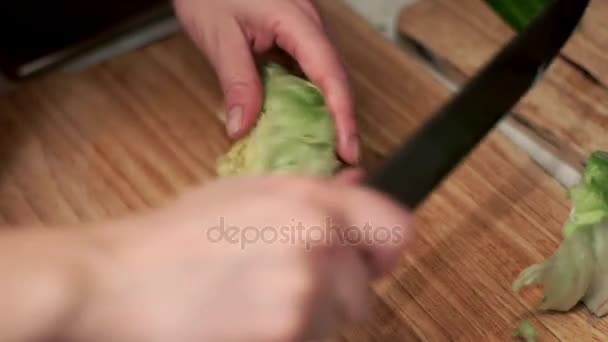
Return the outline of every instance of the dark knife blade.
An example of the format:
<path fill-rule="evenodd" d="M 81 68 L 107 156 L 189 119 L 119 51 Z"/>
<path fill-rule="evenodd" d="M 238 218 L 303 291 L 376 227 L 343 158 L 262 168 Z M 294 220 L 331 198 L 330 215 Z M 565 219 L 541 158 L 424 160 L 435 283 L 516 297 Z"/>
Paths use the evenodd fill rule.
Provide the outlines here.
<path fill-rule="evenodd" d="M 405 143 L 377 170 L 365 180 L 368 185 L 390 196 L 412 210 L 423 202 L 427 197 L 460 163 L 533 86 L 558 54 L 576 28 L 590 0 L 556 0 L 548 7 L 487 64 L 456 96 L 441 109 Z"/>

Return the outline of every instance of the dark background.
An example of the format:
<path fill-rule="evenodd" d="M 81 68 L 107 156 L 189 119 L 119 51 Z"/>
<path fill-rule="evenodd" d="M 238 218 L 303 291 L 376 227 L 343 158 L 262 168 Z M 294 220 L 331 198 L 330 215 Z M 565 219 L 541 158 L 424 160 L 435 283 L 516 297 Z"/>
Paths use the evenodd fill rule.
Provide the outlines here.
<path fill-rule="evenodd" d="M 39 58 L 97 37 L 130 20 L 152 9 L 168 4 L 168 0 L 19 0 L 0 0 L 0 70 L 7 76 L 13 79 L 15 68 Z"/>

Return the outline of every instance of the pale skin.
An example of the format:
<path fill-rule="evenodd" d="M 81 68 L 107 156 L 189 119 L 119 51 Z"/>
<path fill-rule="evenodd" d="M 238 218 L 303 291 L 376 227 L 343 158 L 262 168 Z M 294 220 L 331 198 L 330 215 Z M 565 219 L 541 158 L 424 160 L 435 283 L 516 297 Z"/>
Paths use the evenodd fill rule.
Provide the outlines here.
<path fill-rule="evenodd" d="M 118 220 L 79 227 L 18 227 L 0 230 L 0 304 L 0 341 L 7 341 L 252 341 L 299 341 L 331 335 L 341 324 L 365 319 L 370 313 L 372 281 L 392 270 L 414 238 L 409 211 L 382 195 L 360 185 L 361 174 L 356 171 L 348 171 L 328 180 L 281 176 L 219 180 L 183 195 L 169 206 Z M 255 122 L 256 112 L 260 106 L 261 90 L 252 60 L 253 53 L 265 50 L 272 40 L 291 52 L 312 80 L 316 80 L 324 91 L 336 120 L 340 145 L 339 152 L 345 160 L 356 162 L 358 148 L 352 146 L 356 132 L 345 74 L 311 4 L 303 0 L 176 0 L 176 8 L 188 30 L 216 68 L 226 94 L 226 108 L 241 107 L 238 129 L 227 127 L 234 137 L 244 134 Z M 231 240 L 214 238 L 209 232 L 223 218 L 234 227 L 282 227 L 300 223 L 302 240 L 268 242 L 257 240 L 244 246 Z M 344 237 L 354 232 L 365 239 L 330 240 L 316 244 L 308 238 L 321 231 L 313 227 L 325 227 L 330 217 L 332 232 Z M 382 228 L 391 228 L 392 239 L 380 239 L 376 233 Z M 213 37 L 222 37 L 220 45 Z"/>

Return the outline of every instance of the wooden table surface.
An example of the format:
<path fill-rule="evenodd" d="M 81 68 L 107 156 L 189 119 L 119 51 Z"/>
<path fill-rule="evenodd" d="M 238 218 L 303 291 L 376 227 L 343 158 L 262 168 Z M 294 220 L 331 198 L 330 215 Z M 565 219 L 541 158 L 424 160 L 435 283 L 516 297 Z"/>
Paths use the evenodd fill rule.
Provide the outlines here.
<path fill-rule="evenodd" d="M 218 117 L 222 98 L 212 70 L 183 33 L 74 75 L 55 74 L 27 84 L 13 93 L 0 98 L 0 153 L 3 163 L 0 173 L 0 221 L 9 227 L 29 223 L 64 224 L 102 220 L 161 206 L 185 191 L 214 180 L 215 159 L 230 146 Z M 524 267 L 551 254 L 559 244 L 562 224 L 570 210 L 564 187 L 546 172 L 527 152 L 502 133 L 495 130 L 417 213 L 418 244 L 404 255 L 398 269 L 374 285 L 377 301 L 373 318 L 368 323 L 344 328 L 335 340 L 364 341 L 508 341 L 520 319 L 529 318 L 539 327 L 540 341 L 599 341 L 608 339 L 608 325 L 581 310 L 569 315 L 535 315 L 533 299 L 512 294 L 511 282 Z M 417 57 L 410 56 L 382 38 L 368 23 L 337 0 L 318 0 L 319 6 L 351 73 L 364 146 L 364 166 L 373 168 L 452 94 Z M 581 74 L 579 69 L 552 70 L 546 91 L 554 98 L 549 101 L 543 97 L 522 107 L 537 110 L 524 117 L 549 136 L 580 155 L 607 139 L 598 135 L 605 119 L 605 88 Z M 467 22 L 458 15 L 451 30 L 463 43 L 469 41 L 457 32 Z M 429 34 L 423 41 L 449 26 L 428 20 Z M 421 0 L 439 7 L 447 1 Z M 463 77 L 477 65 L 468 61 Z M 560 78 L 572 81 L 562 87 L 557 84 Z M 433 18 L 434 10 L 429 10 L 426 18 Z M 580 138 L 569 144 L 572 135 Z M 553 101 L 564 101 L 563 108 Z M 456 66 L 457 61 L 443 55 Z M 569 133 L 576 123 L 577 131 Z"/>

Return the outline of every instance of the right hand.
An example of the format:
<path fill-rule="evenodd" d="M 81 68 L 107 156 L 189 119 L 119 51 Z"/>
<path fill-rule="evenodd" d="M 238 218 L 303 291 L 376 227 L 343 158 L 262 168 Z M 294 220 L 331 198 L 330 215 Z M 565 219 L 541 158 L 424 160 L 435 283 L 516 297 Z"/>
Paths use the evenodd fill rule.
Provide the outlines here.
<path fill-rule="evenodd" d="M 375 192 L 348 182 L 311 180 L 291 177 L 271 177 L 260 179 L 239 179 L 221 180 L 185 196 L 174 205 L 143 217 L 129 219 L 112 228 L 103 228 L 93 233 L 101 244 L 87 280 L 82 283 L 87 285 L 67 332 L 68 338 L 81 341 L 181 341 L 293 341 L 326 336 L 334 332 L 338 324 L 362 319 L 369 313 L 371 296 L 370 281 L 393 268 L 406 245 L 414 239 L 408 212 Z M 327 243 L 315 243 L 311 239 L 327 233 L 327 217 L 340 232 L 340 237 L 347 233 L 354 239 L 350 243 L 334 239 Z M 223 218 L 225 227 L 235 226 L 236 236 L 220 236 L 210 228 L 218 225 Z M 270 240 L 275 233 L 286 233 L 295 233 L 293 241 Z M 279 231 L 282 226 L 303 226 L 300 240 L 296 230 Z M 249 235 L 266 227 L 265 240 Z"/>

